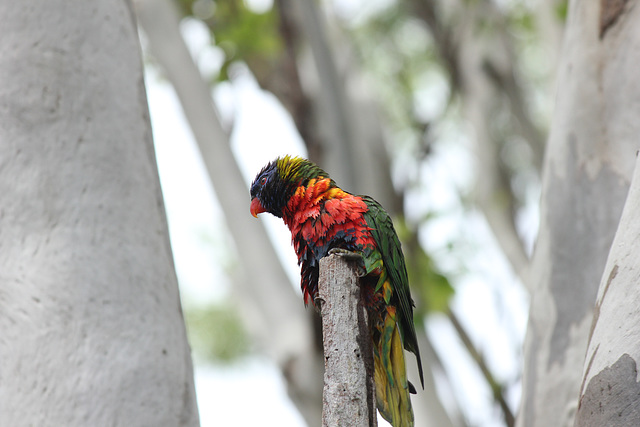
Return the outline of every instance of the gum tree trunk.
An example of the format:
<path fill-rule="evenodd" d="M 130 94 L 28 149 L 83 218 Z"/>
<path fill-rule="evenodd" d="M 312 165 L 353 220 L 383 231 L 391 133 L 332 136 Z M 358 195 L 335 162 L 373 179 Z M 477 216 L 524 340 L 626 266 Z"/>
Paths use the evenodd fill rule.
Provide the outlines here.
<path fill-rule="evenodd" d="M 599 288 L 589 346 L 587 351 L 575 427 L 606 426 L 640 426 L 640 387 L 637 381 L 637 362 L 640 357 L 640 273 L 640 222 L 637 217 L 640 210 L 640 168 L 636 167 L 635 176 L 623 214 Z"/>
<path fill-rule="evenodd" d="M 532 264 L 530 282 L 532 300 L 525 352 L 524 388 L 517 426 L 567 426 L 573 424 L 582 377 L 581 371 L 594 314 L 597 291 L 628 190 L 638 146 L 640 131 L 640 81 L 637 77 L 637 65 L 640 60 L 640 8 L 631 6 L 637 1 L 626 1 L 627 6 L 614 10 L 623 2 L 594 2 L 571 1 L 561 62 L 557 79 L 557 99 L 545 163 L 541 204 L 541 226 Z"/>
<path fill-rule="evenodd" d="M 83 2 L 25 0 L 0 2 L 0 214 L 0 426 L 198 426 L 198 419 L 189 346 L 186 337 L 152 141 L 137 32 L 131 6 L 127 1 L 99 0 Z"/>

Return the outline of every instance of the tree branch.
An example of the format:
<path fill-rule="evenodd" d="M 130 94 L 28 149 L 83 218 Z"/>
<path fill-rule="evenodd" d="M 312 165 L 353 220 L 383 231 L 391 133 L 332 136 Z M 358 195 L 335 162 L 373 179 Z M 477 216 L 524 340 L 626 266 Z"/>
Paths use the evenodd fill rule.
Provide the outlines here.
<path fill-rule="evenodd" d="M 499 383 L 492 373 L 487 365 L 484 357 L 474 345 L 466 331 L 453 312 L 449 310 L 448 317 L 468 352 L 477 365 L 492 391 L 494 399 L 499 405 L 503 413 L 504 420 L 507 427 L 513 427 L 515 424 L 515 417 L 504 396 L 505 392 L 503 385 Z"/>
<path fill-rule="evenodd" d="M 322 426 L 354 425 L 376 427 L 377 423 L 375 401 L 375 387 L 373 379 L 373 355 L 370 331 L 368 325 L 366 310 L 361 300 L 355 264 L 338 255 L 331 255 L 320 260 L 319 296 L 316 300 L 316 305 L 321 308 L 325 364 Z"/>

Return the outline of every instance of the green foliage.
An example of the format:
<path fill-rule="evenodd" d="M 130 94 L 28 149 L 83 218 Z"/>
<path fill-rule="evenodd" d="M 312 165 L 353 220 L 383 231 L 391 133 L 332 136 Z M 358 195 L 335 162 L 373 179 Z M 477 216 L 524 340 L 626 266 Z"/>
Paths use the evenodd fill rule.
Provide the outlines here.
<path fill-rule="evenodd" d="M 568 0 L 563 0 L 559 2 L 558 3 L 556 7 L 556 14 L 559 20 L 563 21 L 561 22 L 566 22 L 568 14 Z"/>
<path fill-rule="evenodd" d="M 536 18 L 533 11 L 523 6 L 517 8 L 507 17 L 509 25 L 514 33 L 518 34 L 525 33 L 529 34 L 534 35 L 536 30 Z"/>
<path fill-rule="evenodd" d="M 418 316 L 423 317 L 425 313 L 442 312 L 447 312 L 451 298 L 455 295 L 455 291 L 448 278 L 438 271 L 432 258 L 429 257 L 422 249 L 418 249 L 412 256 L 412 277 L 413 275 L 415 293 L 420 295 L 420 299 L 423 305 Z"/>
<path fill-rule="evenodd" d="M 425 128 L 434 117 L 426 117 L 417 106 L 417 98 L 424 85 L 433 83 L 435 76 L 443 74 L 431 36 L 425 26 L 413 17 L 407 14 L 407 10 L 399 3 L 392 3 L 388 8 L 351 30 L 351 34 L 358 60 L 364 65 L 364 71 L 376 84 L 374 88 L 377 97 L 382 100 L 388 124 L 395 134 L 392 140 L 405 144 L 413 145 L 420 142 Z M 436 84 L 446 83 L 446 78 L 437 79 Z"/>
<path fill-rule="evenodd" d="M 417 305 L 414 315 L 417 319 L 421 319 L 428 313 L 440 312 L 444 313 L 448 312 L 449 303 L 454 294 L 455 290 L 446 276 L 440 273 L 434 261 L 424 250 L 417 240 L 417 234 L 409 229 L 406 222 L 401 217 L 394 221 L 396 230 L 403 243 L 403 249 L 413 298 Z M 416 323 L 420 325 L 421 321 Z"/>
<path fill-rule="evenodd" d="M 190 308 L 185 311 L 185 319 L 189 340 L 195 355 L 199 358 L 207 361 L 226 362 L 231 362 L 248 353 L 250 340 L 239 316 L 230 302 L 201 308 Z"/>
<path fill-rule="evenodd" d="M 270 62 L 279 55 L 282 50 L 282 41 L 278 29 L 278 17 L 276 11 L 272 8 L 264 12 L 251 10 L 244 1 L 234 0 L 219 0 L 215 2 L 215 7 L 211 16 L 204 19 L 193 12 L 197 7 L 198 1 L 188 0 L 180 0 L 181 9 L 185 16 L 190 16 L 202 20 L 210 29 L 215 39 L 211 41 L 225 52 L 225 60 L 220 71 L 219 80 L 227 80 L 229 76 L 229 68 L 232 63 L 240 60 L 249 64 L 255 74 L 260 69 L 268 68 Z"/>

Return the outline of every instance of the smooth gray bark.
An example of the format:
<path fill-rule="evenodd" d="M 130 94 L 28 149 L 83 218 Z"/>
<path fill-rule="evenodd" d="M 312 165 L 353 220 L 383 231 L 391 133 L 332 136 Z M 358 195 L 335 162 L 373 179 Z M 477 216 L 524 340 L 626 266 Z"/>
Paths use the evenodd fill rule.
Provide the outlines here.
<path fill-rule="evenodd" d="M 638 54 L 640 47 L 639 7 L 629 8 L 601 38 L 599 24 L 601 9 L 600 2 L 571 1 L 561 63 L 557 80 L 558 92 L 545 164 L 541 205 L 541 227 L 532 262 L 530 285 L 532 300 L 525 350 L 524 390 L 518 426 L 565 426 L 572 425 L 577 404 L 577 395 L 582 380 L 581 369 L 593 317 L 597 291 L 628 189 L 640 133 L 640 81 L 637 77 Z"/>
<path fill-rule="evenodd" d="M 358 280 L 356 263 L 338 255 L 331 255 L 320 260 L 320 270 L 317 305 L 321 308 L 325 367 L 324 381 L 322 425 L 327 427 L 334 426 L 377 426 L 375 387 L 373 379 L 373 353 L 366 309 L 363 304 Z"/>
<path fill-rule="evenodd" d="M 600 281 L 584 366 L 575 425 L 579 427 L 607 425 L 626 426 L 640 426 L 640 388 L 637 376 L 637 362 L 640 357 L 640 257 L 640 222 L 637 217 L 640 210 L 640 169 L 637 158 L 640 129 L 637 118 L 640 114 L 640 84 L 637 78 L 637 66 L 640 49 L 640 10 L 636 2 L 605 2 L 600 11 L 600 41 L 607 49 L 605 56 L 604 88 L 607 96 L 607 136 L 611 141 L 627 143 L 617 148 L 627 162 L 635 162 L 635 172 L 619 225 Z"/>
<path fill-rule="evenodd" d="M 585 363 L 582 384 L 580 388 L 579 404 L 575 422 L 575 427 L 618 426 L 640 426 L 640 387 L 637 370 L 640 357 L 640 259 L 640 222 L 637 217 L 640 210 L 640 167 L 636 166 L 634 179 L 600 284 L 591 331 L 591 335 Z"/>
<path fill-rule="evenodd" d="M 198 419 L 192 370 L 154 154 L 136 26 L 130 3 L 123 1 L 72 2 L 55 0 L 47 1 L 0 1 L 0 212 L 0 426 L 198 426 Z"/>

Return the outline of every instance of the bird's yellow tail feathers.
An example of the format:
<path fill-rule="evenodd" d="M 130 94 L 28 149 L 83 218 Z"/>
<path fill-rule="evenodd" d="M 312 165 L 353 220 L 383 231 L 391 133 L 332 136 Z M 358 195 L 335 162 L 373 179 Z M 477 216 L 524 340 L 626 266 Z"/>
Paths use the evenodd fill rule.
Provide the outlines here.
<path fill-rule="evenodd" d="M 406 372 L 402 341 L 396 321 L 395 307 L 388 307 L 381 336 L 377 346 L 374 346 L 374 375 L 378 408 L 384 419 L 391 423 L 393 427 L 411 427 L 415 424 L 410 399 L 410 392 Z"/>

